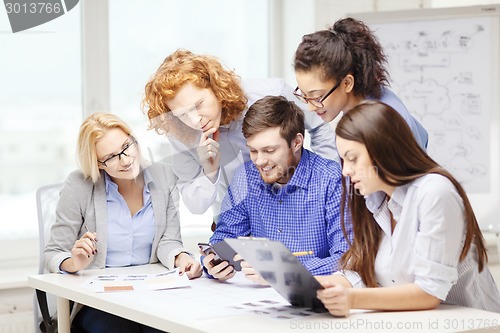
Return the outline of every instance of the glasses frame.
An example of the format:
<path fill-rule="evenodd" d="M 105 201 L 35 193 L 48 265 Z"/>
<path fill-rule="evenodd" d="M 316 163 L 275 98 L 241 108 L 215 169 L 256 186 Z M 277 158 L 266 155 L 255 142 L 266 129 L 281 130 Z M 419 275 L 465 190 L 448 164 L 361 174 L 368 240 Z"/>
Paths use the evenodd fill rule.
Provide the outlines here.
<path fill-rule="evenodd" d="M 340 79 L 334 86 L 331 90 L 327 92 L 324 96 L 316 98 L 309 98 L 302 95 L 298 93 L 299 87 L 297 86 L 293 92 L 294 96 L 295 96 L 302 102 L 306 104 L 309 103 L 314 106 L 319 108 L 323 108 L 324 106 L 323 101 L 331 95 L 340 85 L 343 80 L 344 79 Z"/>
<path fill-rule="evenodd" d="M 120 152 L 109 157 L 103 161 L 99 161 L 99 160 L 96 161 L 105 167 L 109 167 L 108 166 L 106 163 L 115 158 L 118 157 L 118 159 L 120 162 L 122 154 L 123 155 L 129 157 L 131 156 L 125 152 L 127 150 L 131 148 L 132 146 L 137 144 L 137 140 L 134 138 L 132 138 L 132 141 Z"/>

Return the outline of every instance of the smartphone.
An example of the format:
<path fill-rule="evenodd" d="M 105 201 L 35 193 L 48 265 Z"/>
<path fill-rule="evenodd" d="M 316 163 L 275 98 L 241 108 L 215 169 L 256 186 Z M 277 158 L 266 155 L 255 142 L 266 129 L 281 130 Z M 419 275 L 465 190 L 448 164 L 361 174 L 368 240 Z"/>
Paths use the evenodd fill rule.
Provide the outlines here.
<path fill-rule="evenodd" d="M 211 245 L 207 243 L 198 243 L 198 246 L 200 249 L 205 255 L 214 254 L 215 256 L 214 258 L 211 262 L 212 265 L 215 266 L 223 262 L 223 261 L 220 257 L 215 251 Z"/>

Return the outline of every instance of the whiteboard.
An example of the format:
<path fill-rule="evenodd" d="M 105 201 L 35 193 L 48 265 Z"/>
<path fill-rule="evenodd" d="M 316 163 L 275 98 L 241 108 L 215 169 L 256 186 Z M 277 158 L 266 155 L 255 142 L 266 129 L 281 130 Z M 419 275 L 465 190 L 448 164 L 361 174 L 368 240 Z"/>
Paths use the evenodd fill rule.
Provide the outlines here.
<path fill-rule="evenodd" d="M 428 154 L 457 178 L 468 194 L 479 222 L 482 228 L 500 228 L 500 196 L 499 192 L 500 156 L 499 120 L 500 106 L 499 97 L 500 63 L 500 5 L 453 8 L 427 9 L 407 11 L 360 13 L 351 15 L 366 23 L 376 34 L 388 58 L 391 89 L 400 97 L 414 117 L 419 120 L 429 133 Z"/>

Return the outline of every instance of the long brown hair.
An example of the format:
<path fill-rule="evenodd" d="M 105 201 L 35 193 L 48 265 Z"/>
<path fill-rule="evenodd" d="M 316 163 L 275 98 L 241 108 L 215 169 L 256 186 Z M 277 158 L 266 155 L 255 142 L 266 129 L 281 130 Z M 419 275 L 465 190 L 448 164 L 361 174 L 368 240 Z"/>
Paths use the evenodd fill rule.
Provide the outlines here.
<path fill-rule="evenodd" d="M 345 114 L 336 127 L 336 135 L 344 139 L 358 142 L 365 145 L 374 167 L 378 170 L 378 174 L 381 180 L 392 186 L 401 186 L 417 179 L 427 174 L 439 174 L 449 179 L 455 187 L 463 202 L 465 211 L 466 233 L 464 244 L 460 256 L 460 261 L 464 260 L 473 242 L 476 246 L 480 273 L 487 261 L 487 256 L 484 240 L 471 205 L 464 190 L 457 180 L 448 172 L 437 164 L 418 144 L 405 120 L 392 108 L 384 103 L 371 101 L 361 103 Z M 350 248 L 341 259 L 341 264 L 344 269 L 354 270 L 359 273 L 366 286 L 377 287 L 374 269 L 375 261 L 381 237 L 381 229 L 366 206 L 364 197 L 354 194 L 352 186 L 348 189 L 344 178 L 341 208 L 345 207 L 346 199 L 351 213 L 354 238 Z M 347 239 L 344 217 L 342 213 L 342 228 Z"/>
<path fill-rule="evenodd" d="M 338 21 L 327 30 L 322 30 L 304 36 L 295 53 L 294 68 L 296 72 L 308 72 L 319 69 L 322 81 L 333 80 L 338 82 L 350 73 L 354 78 L 354 94 L 365 98 L 369 96 L 376 98 L 380 98 L 383 86 L 388 85 L 388 73 L 385 67 L 387 60 L 382 47 L 373 33 L 363 22 L 352 18 L 346 18 Z"/>

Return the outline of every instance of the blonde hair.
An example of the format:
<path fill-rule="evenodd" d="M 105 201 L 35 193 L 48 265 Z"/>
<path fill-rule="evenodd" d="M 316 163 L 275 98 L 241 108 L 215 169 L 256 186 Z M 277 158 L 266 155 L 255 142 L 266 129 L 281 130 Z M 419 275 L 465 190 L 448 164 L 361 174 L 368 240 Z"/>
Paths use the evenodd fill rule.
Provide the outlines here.
<path fill-rule="evenodd" d="M 150 121 L 149 128 L 154 130 L 159 134 L 171 135 L 182 138 L 184 133 L 177 133 L 180 129 L 172 119 L 173 117 L 169 114 L 171 110 L 167 107 L 167 101 L 175 97 L 179 89 L 183 87 L 186 83 L 190 83 L 201 89 L 211 89 L 222 106 L 221 117 L 221 124 L 225 125 L 240 117 L 246 107 L 248 101 L 240 84 L 239 77 L 232 71 L 227 69 L 214 57 L 203 55 L 197 55 L 187 50 L 178 49 L 166 58 L 152 78 L 145 86 L 145 95 L 142 102 L 142 108 Z"/>
<path fill-rule="evenodd" d="M 80 168 L 85 177 L 90 179 L 95 183 L 100 179 L 101 175 L 100 169 L 98 167 L 98 162 L 96 148 L 96 144 L 105 134 L 109 129 L 118 128 L 128 135 L 135 139 L 129 126 L 117 116 L 113 114 L 96 112 L 86 118 L 80 127 L 77 146 L 77 155 Z M 142 168 L 146 162 L 142 159 L 138 143 L 137 142 L 138 152 L 138 157 Z"/>

